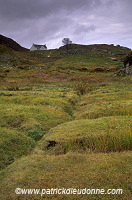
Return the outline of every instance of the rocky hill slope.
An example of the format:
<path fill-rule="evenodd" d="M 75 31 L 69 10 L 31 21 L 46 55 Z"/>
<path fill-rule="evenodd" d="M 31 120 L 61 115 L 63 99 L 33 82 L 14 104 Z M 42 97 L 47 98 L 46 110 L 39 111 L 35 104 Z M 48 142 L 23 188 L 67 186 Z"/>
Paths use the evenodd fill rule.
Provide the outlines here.
<path fill-rule="evenodd" d="M 3 45 L 12 49 L 16 51 L 26 51 L 29 50 L 21 46 L 16 42 L 12 39 L 4 36 L 2 35 L 0 35 L 0 45 Z"/>

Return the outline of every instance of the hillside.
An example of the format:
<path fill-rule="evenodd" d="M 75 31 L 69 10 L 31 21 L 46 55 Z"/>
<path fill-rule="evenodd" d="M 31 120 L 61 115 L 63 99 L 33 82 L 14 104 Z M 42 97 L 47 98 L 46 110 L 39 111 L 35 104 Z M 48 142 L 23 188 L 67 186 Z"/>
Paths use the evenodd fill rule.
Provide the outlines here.
<path fill-rule="evenodd" d="M 10 48 L 15 51 L 26 51 L 29 50 L 21 46 L 16 42 L 12 39 L 4 36 L 2 35 L 0 35 L 0 45 L 3 45 Z"/>
<path fill-rule="evenodd" d="M 56 72 L 67 73 L 67 71 L 79 71 L 79 73 L 85 71 L 101 71 L 115 70 L 121 65 L 124 58 L 130 51 L 130 49 L 125 47 L 103 44 L 87 45 L 83 45 L 73 44 L 69 45 L 69 48 L 68 53 L 65 46 L 61 47 L 58 49 L 51 49 L 44 51 L 36 51 L 32 52 L 28 51 L 24 51 L 23 47 L 20 47 L 20 45 L 14 42 L 14 41 L 3 36 L 1 36 L 1 38 L 5 38 L 7 39 L 2 39 L 0 45 L 0 65 L 5 66 L 3 67 L 8 67 L 28 69 L 36 69 L 34 68 L 42 69 L 48 73 L 51 71 L 55 71 L 56 69 Z M 15 50 L 18 49 L 17 51 Z"/>
<path fill-rule="evenodd" d="M 3 200 L 13 199 L 14 200 L 32 200 L 36 199 L 69 200 L 93 200 L 97 199 L 102 200 L 126 200 L 131 199 L 132 173 L 131 163 L 132 159 L 132 128 L 131 124 L 132 118 L 132 76 L 117 76 L 118 69 L 122 66 L 124 58 L 131 50 L 124 47 L 104 44 L 96 45 L 69 45 L 69 49 L 67 53 L 65 46 L 55 49 L 43 51 L 27 52 L 19 52 L 0 44 L 0 111 L 1 115 L 0 126 L 0 177 L 1 181 L 0 190 L 1 190 L 0 197 Z M 91 189 L 104 189 L 104 194 L 97 193 L 81 194 L 43 194 L 46 190 L 51 188 L 66 189 L 70 188 L 77 189 L 89 189 L 91 193 Z M 23 194 L 23 189 L 39 189 L 38 194 L 34 192 Z M 112 190 L 110 194 L 107 194 L 108 189 Z M 118 193 L 120 188 L 123 193 Z M 22 188 L 17 190 L 15 188 Z"/>
<path fill-rule="evenodd" d="M 29 50 L 21 46 L 13 40 L 10 38 L 8 38 L 4 36 L 0 35 L 0 65 L 1 67 L 14 68 L 17 66 L 23 65 L 24 63 L 28 63 L 28 55 L 27 57 Z"/>

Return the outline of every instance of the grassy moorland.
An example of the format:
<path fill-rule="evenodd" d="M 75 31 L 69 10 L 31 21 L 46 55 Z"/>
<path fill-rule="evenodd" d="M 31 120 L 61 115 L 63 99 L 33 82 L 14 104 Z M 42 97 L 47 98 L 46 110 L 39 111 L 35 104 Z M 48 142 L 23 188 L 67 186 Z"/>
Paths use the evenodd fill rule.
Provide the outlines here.
<path fill-rule="evenodd" d="M 0 197 L 4 200 L 11 200 L 26 199 L 30 200 L 51 199 L 57 200 L 62 199 L 77 200 L 81 199 L 102 200 L 120 199 L 125 200 L 131 199 L 132 184 L 131 180 L 132 172 L 131 166 L 132 156 L 132 79 L 132 76 L 122 77 L 115 75 L 118 69 L 122 64 L 123 57 L 129 53 L 129 49 L 111 45 L 91 45 L 87 46 L 79 45 L 70 45 L 69 54 L 66 54 L 65 46 L 60 49 L 36 52 L 16 52 L 8 48 L 1 45 L 0 48 L 0 111 L 1 115 L 0 126 L 0 166 L 1 170 L 0 175 L 1 182 L 0 189 L 1 190 Z M 97 194 L 83 195 L 44 195 L 36 194 L 29 195 L 15 194 L 15 188 L 35 188 L 33 189 L 70 188 L 81 189 L 85 188 L 92 189 L 123 189 L 123 194 L 107 194 L 101 195 Z"/>

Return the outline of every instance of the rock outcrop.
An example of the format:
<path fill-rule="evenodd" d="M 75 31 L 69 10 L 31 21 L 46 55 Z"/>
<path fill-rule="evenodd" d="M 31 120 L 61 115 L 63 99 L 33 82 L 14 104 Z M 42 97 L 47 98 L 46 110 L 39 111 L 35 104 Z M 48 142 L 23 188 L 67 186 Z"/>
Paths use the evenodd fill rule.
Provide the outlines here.
<path fill-rule="evenodd" d="M 121 68 L 119 72 L 119 75 L 123 75 L 127 76 L 128 75 L 132 75 L 132 50 L 127 57 L 126 55 L 126 57 L 123 62 L 123 66 Z"/>

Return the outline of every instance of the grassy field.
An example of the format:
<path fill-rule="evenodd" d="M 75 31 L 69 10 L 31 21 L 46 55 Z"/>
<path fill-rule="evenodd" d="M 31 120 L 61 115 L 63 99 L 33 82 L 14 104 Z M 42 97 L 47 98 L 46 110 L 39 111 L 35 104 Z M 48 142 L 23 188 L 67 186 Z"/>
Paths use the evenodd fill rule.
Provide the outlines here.
<path fill-rule="evenodd" d="M 24 157 L 19 160 L 15 162 L 9 167 L 3 171 L 1 173 L 2 182 L 1 187 L 1 199 L 20 199 L 25 200 L 26 198 L 30 200 L 39 199 L 73 199 L 84 199 L 82 200 L 91 199 L 104 199 L 108 200 L 113 199 L 122 199 L 126 200 L 131 199 L 131 183 L 130 176 L 132 172 L 131 169 L 131 152 L 127 151 L 128 152 L 117 153 L 119 152 L 103 154 L 105 153 L 84 154 L 74 153 L 69 153 L 64 155 L 52 156 L 43 155 L 43 152 L 39 151 L 39 152 L 33 154 L 28 156 L 29 157 Z M 84 188 L 104 188 L 105 190 L 113 188 L 123 188 L 123 194 L 119 195 L 69 195 L 31 195 L 16 195 L 14 192 L 16 188 L 41 188 L 39 189 L 48 188 L 73 188 L 77 189 Z"/>
<path fill-rule="evenodd" d="M 132 175 L 131 167 L 132 157 L 132 76 L 122 77 L 115 75 L 122 64 L 122 59 L 130 50 L 126 48 L 119 47 L 115 47 L 111 45 L 72 45 L 69 49 L 68 55 L 64 46 L 59 49 L 34 52 L 26 52 L 22 53 L 14 51 L 2 46 L 0 48 L 0 111 L 1 115 L 0 126 L 0 155 L 1 159 L 0 164 L 1 169 L 0 174 L 1 183 L 0 188 L 1 191 L 0 196 L 2 200 L 16 200 L 20 199 L 27 200 L 53 199 L 56 200 L 60 199 L 105 200 L 117 199 L 126 200 L 131 199 L 132 185 L 131 179 Z M 34 195 L 20 195 L 15 194 L 15 188 L 35 188 L 33 189 L 70 188 L 81 189 L 85 188 L 92 189 L 123 189 L 123 194 L 85 195 Z"/>

